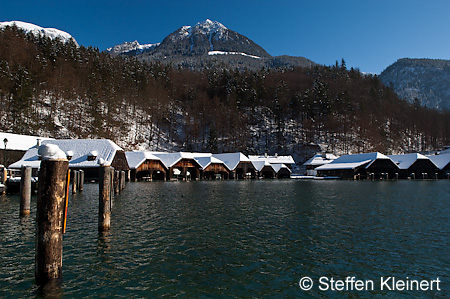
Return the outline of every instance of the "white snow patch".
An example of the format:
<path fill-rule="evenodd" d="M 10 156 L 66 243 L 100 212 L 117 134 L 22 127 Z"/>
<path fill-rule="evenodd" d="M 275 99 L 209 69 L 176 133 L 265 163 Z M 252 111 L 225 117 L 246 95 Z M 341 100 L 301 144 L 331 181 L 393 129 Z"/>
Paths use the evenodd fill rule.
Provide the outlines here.
<path fill-rule="evenodd" d="M 107 160 L 106 162 L 103 158 L 99 158 L 97 162 L 100 166 L 107 166 Z"/>
<path fill-rule="evenodd" d="M 66 42 L 70 40 L 73 40 L 78 47 L 78 44 L 74 38 L 68 33 L 58 29 L 52 28 L 44 28 L 33 24 L 20 21 L 8 21 L 6 22 L 0 22 L 0 28 L 2 28 L 8 26 L 12 26 L 14 25 L 26 31 L 26 32 L 30 32 L 37 36 L 41 35 L 42 36 L 47 36 L 51 38 L 52 39 L 60 38 L 62 41 Z"/>
<path fill-rule="evenodd" d="M 261 57 L 248 54 L 241 52 L 233 52 L 215 51 L 210 51 L 209 50 L 208 55 L 240 55 L 256 59 L 261 59 Z"/>
<path fill-rule="evenodd" d="M 57 145 L 53 144 L 44 144 L 39 147 L 38 151 L 38 155 L 40 155 L 42 160 L 48 160 L 63 159 L 67 159 L 66 155 Z"/>

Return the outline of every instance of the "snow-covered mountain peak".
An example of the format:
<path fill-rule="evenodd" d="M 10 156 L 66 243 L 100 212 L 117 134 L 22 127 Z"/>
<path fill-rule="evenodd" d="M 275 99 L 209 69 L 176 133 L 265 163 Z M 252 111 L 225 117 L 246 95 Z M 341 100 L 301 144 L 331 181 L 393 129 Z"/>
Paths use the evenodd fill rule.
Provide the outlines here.
<path fill-rule="evenodd" d="M 61 41 L 66 42 L 72 39 L 78 47 L 78 44 L 74 38 L 68 33 L 58 29 L 52 28 L 44 28 L 30 23 L 19 21 L 8 21 L 6 22 L 0 22 L 0 28 L 11 26 L 15 26 L 27 32 L 30 32 L 36 35 L 46 36 L 52 39 L 59 38 Z"/>
<path fill-rule="evenodd" d="M 180 28 L 179 33 L 180 37 L 182 38 L 189 37 L 191 33 L 192 26 L 184 26 Z"/>
<path fill-rule="evenodd" d="M 222 30 L 227 30 L 227 29 L 224 25 L 219 22 L 210 20 L 211 19 L 207 19 L 206 21 L 200 22 L 195 25 L 195 28 L 209 32 L 214 32 Z"/>
<path fill-rule="evenodd" d="M 144 44 L 142 45 L 136 40 L 132 42 L 125 42 L 125 43 L 108 48 L 107 51 L 115 55 L 124 54 L 132 51 L 136 52 L 153 49 L 155 47 L 159 45 L 159 43 L 155 44 Z"/>
<path fill-rule="evenodd" d="M 177 36 L 173 36 L 172 39 L 173 40 L 189 38 L 193 35 L 200 35 L 213 36 L 213 35 L 217 38 L 221 38 L 226 35 L 226 33 L 228 30 L 224 25 L 219 22 L 208 19 L 206 21 L 200 22 L 193 26 L 184 26 L 179 29 Z"/>

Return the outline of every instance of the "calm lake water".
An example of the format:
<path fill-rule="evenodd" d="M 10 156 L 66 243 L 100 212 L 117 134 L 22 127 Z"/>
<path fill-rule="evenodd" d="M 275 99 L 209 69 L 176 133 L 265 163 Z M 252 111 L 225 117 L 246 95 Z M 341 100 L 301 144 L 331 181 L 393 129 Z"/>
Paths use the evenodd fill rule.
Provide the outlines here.
<path fill-rule="evenodd" d="M 275 298 L 308 297 L 370 298 L 374 297 L 407 298 L 450 297 L 450 181 L 310 181 L 276 180 L 271 181 L 223 181 L 130 183 L 122 193 L 115 197 L 110 232 L 100 235 L 97 228 L 98 202 L 98 184 L 87 184 L 83 192 L 75 195 L 70 199 L 67 231 L 63 243 L 63 278 L 60 288 L 49 292 L 54 295 L 70 298 L 101 297 L 146 298 L 173 297 L 202 298 Z M 30 298 L 42 296 L 34 282 L 34 245 L 36 198 L 32 199 L 32 216 L 24 218 L 19 217 L 19 196 L 1 196 L 0 201 L 0 298 Z M 441 291 L 392 291 L 380 289 L 380 277 L 391 277 L 398 279 L 434 280 L 439 278 Z M 336 291 L 319 289 L 320 277 L 344 280 L 348 277 L 375 282 L 373 291 Z M 299 286 L 300 279 L 309 276 L 314 284 L 311 290 L 303 291 Z"/>

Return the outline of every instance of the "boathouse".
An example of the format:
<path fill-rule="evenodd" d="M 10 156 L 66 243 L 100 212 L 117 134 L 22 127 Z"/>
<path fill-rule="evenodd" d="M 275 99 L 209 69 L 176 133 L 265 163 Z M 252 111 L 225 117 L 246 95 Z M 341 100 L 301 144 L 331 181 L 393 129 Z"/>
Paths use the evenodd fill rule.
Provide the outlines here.
<path fill-rule="evenodd" d="M 290 177 L 291 169 L 295 162 L 292 156 L 280 156 L 276 154 L 273 156 L 263 155 L 249 155 L 249 159 L 256 170 L 258 174 L 258 177 L 263 178 L 276 178 L 279 171 L 281 171 L 280 177 Z M 285 170 L 286 167 L 289 171 Z"/>
<path fill-rule="evenodd" d="M 238 151 L 237 153 L 231 153 L 213 154 L 213 158 L 214 157 L 224 162 L 226 166 L 230 171 L 230 179 L 237 179 L 256 178 L 256 170 L 251 162 L 248 157 Z"/>
<path fill-rule="evenodd" d="M 168 170 L 166 176 L 167 180 L 177 179 L 186 180 L 198 180 L 200 177 L 200 172 L 202 168 L 200 164 L 195 160 L 195 154 L 183 152 L 173 153 L 155 152 L 151 152 L 152 154 L 161 159 L 161 161 L 165 166 Z"/>
<path fill-rule="evenodd" d="M 447 153 L 427 156 L 437 167 L 438 168 L 437 175 L 439 179 L 450 179 L 450 152 Z"/>
<path fill-rule="evenodd" d="M 276 178 L 281 179 L 286 178 L 290 178 L 292 172 L 291 169 L 284 164 L 271 164 L 271 165 L 274 170 L 276 174 Z"/>
<path fill-rule="evenodd" d="M 125 153 L 130 169 L 130 181 L 143 180 L 151 181 L 154 180 L 161 180 L 165 181 L 168 169 L 162 162 L 160 158 L 156 156 L 149 152 L 135 151 L 130 152 Z"/>
<path fill-rule="evenodd" d="M 275 170 L 274 169 L 271 164 L 267 161 L 250 161 L 257 172 L 257 174 L 258 178 L 262 178 L 267 179 L 275 178 L 276 174 Z"/>
<path fill-rule="evenodd" d="M 334 155 L 329 153 L 318 153 L 308 160 L 302 165 L 306 167 L 307 173 L 305 173 L 309 176 L 316 176 L 317 174 L 316 168 L 330 163 L 336 159 L 338 158 Z"/>
<path fill-rule="evenodd" d="M 110 165 L 116 169 L 114 170 L 127 171 L 130 169 L 129 168 L 125 154 L 122 148 L 121 148 L 112 141 L 103 139 L 68 139 L 64 140 L 46 140 L 42 141 L 42 144 L 56 144 L 60 149 L 66 153 L 67 158 L 69 161 L 69 168 L 75 170 L 84 170 L 85 180 L 97 180 L 99 175 L 98 170 L 102 161 L 105 165 Z M 29 166 L 37 170 L 40 166 L 40 157 L 38 154 L 38 147 L 36 146 L 28 150 L 27 150 L 22 159 L 8 166 L 13 169 L 19 169 L 23 166 Z"/>
<path fill-rule="evenodd" d="M 388 179 L 395 178 L 398 171 L 398 167 L 389 157 L 378 152 L 371 153 L 367 153 L 350 155 L 344 155 L 325 165 L 316 168 L 319 177 L 338 177 L 344 179 Z"/>
<path fill-rule="evenodd" d="M 438 167 L 427 157 L 421 154 L 417 153 L 410 153 L 412 154 L 396 155 L 388 155 L 397 165 L 399 169 L 399 178 L 404 179 L 408 178 L 417 179 L 422 179 L 435 178 L 438 172 Z"/>
<path fill-rule="evenodd" d="M 200 179 L 204 179 L 208 180 L 215 179 L 228 179 L 229 177 L 230 169 L 226 166 L 224 162 L 212 156 L 197 156 L 194 153 L 194 159 L 198 162 L 201 167 L 200 175 Z"/>
<path fill-rule="evenodd" d="M 277 154 L 270 156 L 266 154 L 264 155 L 249 155 L 248 157 L 250 161 L 266 161 L 270 164 L 284 164 L 290 169 L 292 169 L 292 166 L 296 163 L 291 155 L 285 156 L 281 156 Z"/>
<path fill-rule="evenodd" d="M 11 164 L 21 159 L 27 150 L 40 144 L 44 140 L 52 140 L 52 138 L 47 138 L 36 136 L 24 135 L 8 133 L 0 132 L 0 163 L 7 167 Z"/>

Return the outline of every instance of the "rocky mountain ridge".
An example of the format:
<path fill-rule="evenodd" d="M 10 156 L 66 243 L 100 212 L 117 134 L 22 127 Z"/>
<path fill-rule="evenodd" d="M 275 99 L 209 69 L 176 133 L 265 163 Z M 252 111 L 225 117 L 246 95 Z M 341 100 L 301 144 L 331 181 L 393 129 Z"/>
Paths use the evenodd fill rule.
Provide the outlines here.
<path fill-rule="evenodd" d="M 108 52 L 115 56 L 116 55 L 124 54 L 131 55 L 135 55 L 142 52 L 147 50 L 151 50 L 157 46 L 159 45 L 159 43 L 153 44 L 144 44 L 142 45 L 136 40 L 132 42 L 125 42 L 125 43 L 108 48 L 107 51 Z"/>

